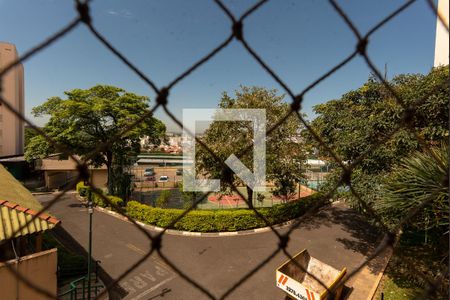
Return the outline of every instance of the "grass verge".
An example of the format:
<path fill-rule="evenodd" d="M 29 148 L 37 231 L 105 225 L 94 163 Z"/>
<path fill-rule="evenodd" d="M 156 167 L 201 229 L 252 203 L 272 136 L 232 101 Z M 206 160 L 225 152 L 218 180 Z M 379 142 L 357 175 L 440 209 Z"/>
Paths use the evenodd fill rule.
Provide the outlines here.
<path fill-rule="evenodd" d="M 424 244 L 424 237 L 423 233 L 411 232 L 405 232 L 396 247 L 373 299 L 376 300 L 382 299 L 389 300 L 408 300 L 417 299 L 421 297 L 425 287 L 427 287 L 427 282 L 422 278 L 421 274 L 429 278 L 434 278 L 440 274 L 439 272 L 448 266 L 448 260 L 445 259 L 445 255 L 442 247 L 432 243 Z M 437 292 L 422 299 L 449 299 L 448 289 L 449 283 L 448 276 Z M 415 268 L 410 268 L 412 263 Z"/>

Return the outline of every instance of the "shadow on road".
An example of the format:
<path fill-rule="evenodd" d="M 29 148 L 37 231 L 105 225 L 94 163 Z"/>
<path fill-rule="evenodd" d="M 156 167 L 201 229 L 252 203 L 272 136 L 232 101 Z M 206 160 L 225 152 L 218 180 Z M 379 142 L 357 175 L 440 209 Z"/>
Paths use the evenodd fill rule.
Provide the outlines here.
<path fill-rule="evenodd" d="M 149 300 L 156 299 L 162 297 L 166 296 L 164 295 L 166 294 L 172 291 L 170 290 L 172 289 L 166 288 L 165 288 L 161 291 L 162 292 L 150 298 L 147 299 Z"/>
<path fill-rule="evenodd" d="M 349 208 L 344 204 L 338 204 L 324 207 L 311 217 L 304 220 L 301 225 L 301 229 L 312 230 L 325 226 L 330 228 L 334 226 L 340 226 L 341 229 L 349 234 L 350 238 L 335 238 L 340 243 L 346 248 L 362 254 L 367 257 L 374 251 L 380 242 L 382 237 L 381 232 L 367 221 L 366 217 L 354 210 Z M 367 264 L 372 273 L 378 273 L 381 266 L 383 266 L 383 259 L 374 259 Z"/>
<path fill-rule="evenodd" d="M 61 226 L 56 226 L 52 231 L 53 234 L 58 241 L 65 247 L 71 251 L 84 256 L 87 257 L 87 251 Z M 110 300 L 115 300 L 121 299 L 127 295 L 126 291 L 118 285 L 116 284 L 108 291 L 108 295 Z M 107 286 L 113 283 L 114 279 L 98 264 L 98 274 L 103 283 Z M 92 260 L 95 261 L 95 259 L 91 257 Z"/>
<path fill-rule="evenodd" d="M 83 203 L 78 203 L 80 204 L 76 203 L 78 204 L 69 204 L 68 207 L 81 207 L 85 208 L 87 206 Z"/>

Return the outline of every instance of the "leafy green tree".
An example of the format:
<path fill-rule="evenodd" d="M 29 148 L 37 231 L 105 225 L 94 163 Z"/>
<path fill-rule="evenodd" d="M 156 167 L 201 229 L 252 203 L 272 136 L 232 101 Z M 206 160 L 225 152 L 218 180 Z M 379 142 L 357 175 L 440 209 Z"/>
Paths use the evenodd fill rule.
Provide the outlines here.
<path fill-rule="evenodd" d="M 306 156 L 303 145 L 298 139 L 302 126 L 293 114 L 285 122 L 266 137 L 266 178 L 276 184 L 276 192 L 280 195 L 286 195 L 292 191 L 291 187 L 301 180 L 305 168 L 303 166 Z M 283 101 L 284 96 L 277 95 L 276 90 L 269 90 L 257 87 L 241 87 L 241 89 L 235 92 L 235 98 L 230 97 L 227 93 L 223 93 L 219 105 L 220 109 L 266 109 L 266 129 L 270 128 L 289 112 L 290 108 L 288 104 Z M 224 122 L 218 121 L 212 123 L 205 132 L 203 139 L 204 143 L 219 157 L 224 161 L 232 154 L 240 154 L 248 145 L 252 145 L 253 131 L 250 122 Z M 223 166 L 207 151 L 200 145 L 196 145 L 197 168 L 203 176 L 221 179 L 222 193 L 231 193 L 231 184 L 243 185 L 242 181 L 235 175 L 223 170 Z M 253 151 L 248 151 L 239 158 L 248 169 L 253 170 Z M 247 194 L 249 198 L 249 206 L 253 208 L 253 190 L 247 185 Z"/>
<path fill-rule="evenodd" d="M 435 145 L 449 137 L 448 125 L 449 113 L 448 108 L 449 102 L 448 67 L 433 68 L 427 75 L 413 74 L 406 74 L 397 76 L 390 81 L 391 85 L 407 106 L 412 108 L 407 127 L 400 127 L 390 138 L 386 139 L 398 126 L 406 109 L 399 105 L 383 84 L 372 77 L 361 87 L 345 94 L 339 99 L 315 106 L 314 109 L 318 117 L 312 121 L 311 126 L 329 147 L 339 155 L 342 160 L 350 164 L 364 154 L 364 158 L 358 166 L 353 170 L 352 179 L 352 186 L 368 204 L 372 204 L 379 200 L 379 188 L 385 178 L 401 159 L 416 151 L 423 151 L 422 147 L 411 131 L 415 132 L 430 146 Z M 328 152 L 315 141 L 309 133 L 305 132 L 305 139 L 319 150 L 320 156 L 326 160 L 333 161 Z M 338 179 L 339 167 L 331 177 L 328 186 L 332 186 Z M 346 197 L 356 208 L 360 205 L 349 192 Z"/>
<path fill-rule="evenodd" d="M 49 116 L 49 122 L 42 128 L 46 134 L 59 144 L 69 149 L 71 153 L 83 156 L 91 154 L 100 144 L 110 142 L 109 146 L 89 157 L 89 164 L 96 166 L 105 164 L 108 170 L 108 187 L 110 193 L 115 194 L 112 170 L 113 165 L 121 165 L 128 155 L 136 155 L 140 150 L 140 138 L 148 135 L 155 145 L 161 140 L 165 132 L 165 125 L 160 121 L 152 116 L 148 117 L 121 136 L 113 141 L 110 139 L 123 132 L 128 126 L 149 112 L 149 98 L 145 96 L 140 96 L 117 87 L 105 85 L 98 85 L 85 90 L 77 89 L 65 92 L 66 98 L 51 97 L 43 104 L 33 108 L 32 112 L 35 117 Z M 25 155 L 28 160 L 44 157 L 59 150 L 52 147 L 41 135 L 32 138 L 26 148 Z"/>
<path fill-rule="evenodd" d="M 33 137 L 37 136 L 38 134 L 32 127 L 26 126 L 25 125 L 24 132 L 24 146 L 26 147 L 29 143 Z"/>
<path fill-rule="evenodd" d="M 361 165 L 364 172 L 373 174 L 390 169 L 398 159 L 421 147 L 410 131 L 402 126 L 387 142 L 383 142 L 386 136 L 397 127 L 401 120 L 404 110 L 389 93 L 383 84 L 371 77 L 363 86 L 356 90 L 344 94 L 341 99 L 331 101 L 314 107 L 317 117 L 311 124 L 327 145 L 337 153 L 343 160 L 351 163 L 374 146 L 383 145 L 367 153 Z M 410 125 L 419 136 L 433 144 L 448 137 L 448 95 L 449 91 L 448 82 L 448 67 L 434 68 L 428 75 L 415 74 L 399 75 L 390 82 L 407 106 L 417 107 L 413 112 Z M 306 137 L 319 149 L 322 157 L 332 160 L 326 150 L 321 148 L 307 132 Z"/>

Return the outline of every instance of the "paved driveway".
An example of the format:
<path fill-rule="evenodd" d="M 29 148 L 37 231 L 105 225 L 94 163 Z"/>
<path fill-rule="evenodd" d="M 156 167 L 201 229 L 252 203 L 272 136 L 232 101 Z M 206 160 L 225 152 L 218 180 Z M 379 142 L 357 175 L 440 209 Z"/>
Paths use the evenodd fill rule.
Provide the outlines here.
<path fill-rule="evenodd" d="M 162 241 L 162 251 L 170 261 L 218 299 L 225 294 L 230 287 L 237 283 L 248 273 L 277 249 L 279 239 L 271 232 L 248 235 L 221 237 L 198 237 L 171 235 L 164 235 Z M 369 225 L 351 210 L 342 205 L 328 206 L 291 233 L 288 250 L 292 255 L 307 247 L 311 255 L 339 269 L 345 266 L 350 271 L 358 265 L 373 248 L 376 237 Z M 150 244 L 144 234 L 135 228 L 132 224 L 97 211 L 94 215 L 94 234 L 93 255 L 95 259 L 101 260 L 101 265 L 111 278 L 115 278 L 127 269 L 148 251 Z M 130 272 L 119 284 L 127 292 L 126 299 L 195 299 L 207 299 L 206 295 L 187 282 L 168 266 L 155 254 L 144 263 Z M 286 260 L 286 256 L 280 252 L 230 294 L 228 299 L 284 299 L 284 293 L 275 286 L 275 269 Z M 50 211 L 62 221 L 62 226 L 80 244 L 87 249 L 88 225 L 88 216 L 85 208 L 81 206 L 73 194 L 64 196 Z M 368 267 L 363 281 L 353 280 L 348 284 L 354 288 L 350 295 L 352 299 L 364 299 L 378 272 L 377 265 Z M 42 202 L 48 201 L 54 195 L 41 195 L 36 197 Z M 282 228 L 279 232 L 285 232 L 288 228 Z"/>

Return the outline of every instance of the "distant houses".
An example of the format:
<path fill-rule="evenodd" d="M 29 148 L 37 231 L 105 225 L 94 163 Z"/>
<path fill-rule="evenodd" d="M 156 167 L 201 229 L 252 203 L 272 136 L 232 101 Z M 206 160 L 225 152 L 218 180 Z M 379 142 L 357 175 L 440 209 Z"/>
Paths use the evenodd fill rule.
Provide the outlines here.
<path fill-rule="evenodd" d="M 182 152 L 182 146 L 183 138 L 181 134 L 173 133 L 167 133 L 166 136 L 166 141 L 163 143 L 159 145 L 155 145 L 151 143 L 149 138 L 145 137 L 141 138 L 140 145 L 141 143 L 141 149 L 144 151 L 158 151 L 171 154 L 181 154 Z"/>

